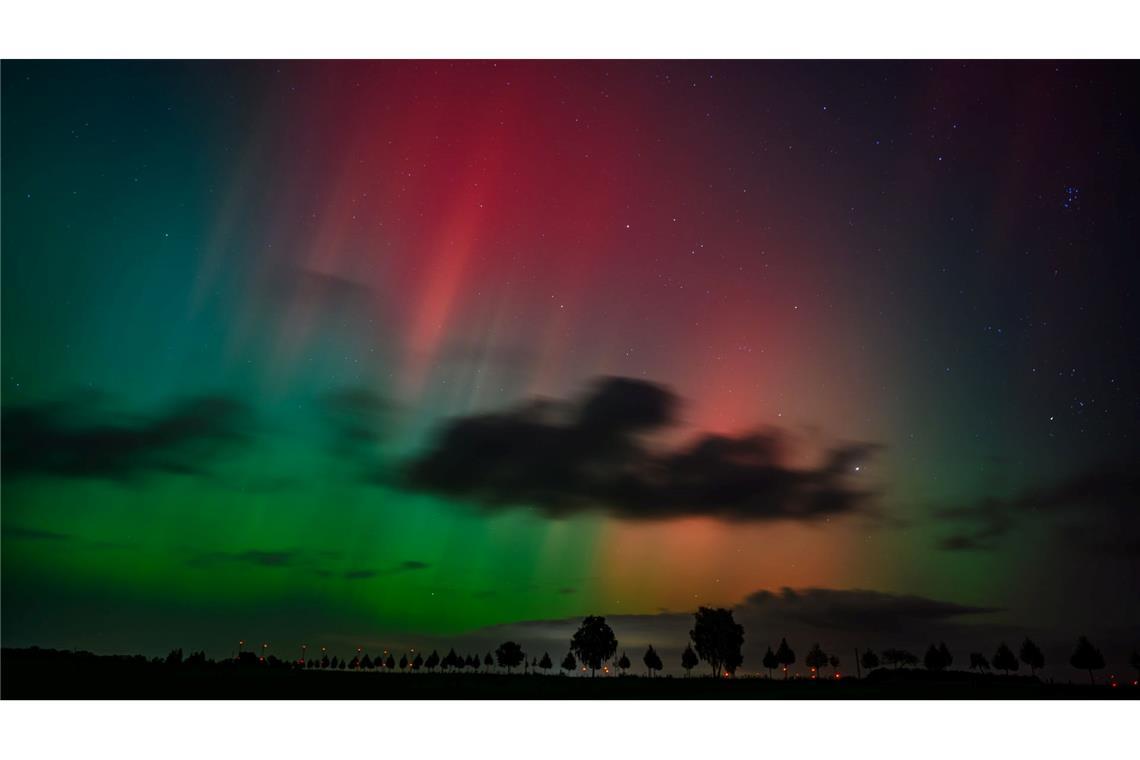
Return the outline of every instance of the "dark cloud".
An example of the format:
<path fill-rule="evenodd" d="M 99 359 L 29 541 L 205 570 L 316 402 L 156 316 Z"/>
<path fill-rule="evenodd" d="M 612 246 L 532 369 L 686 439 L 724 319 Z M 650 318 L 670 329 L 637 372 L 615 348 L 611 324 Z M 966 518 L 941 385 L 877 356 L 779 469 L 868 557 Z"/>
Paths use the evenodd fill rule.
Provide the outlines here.
<path fill-rule="evenodd" d="M 815 520 L 869 509 L 873 494 L 850 485 L 855 464 L 877 452 L 877 444 L 857 443 L 831 448 L 816 467 L 798 468 L 788 463 L 788 436 L 776 429 L 735 437 L 705 433 L 687 446 L 665 452 L 650 446 L 646 438 L 677 424 L 678 397 L 659 384 L 624 378 L 602 378 L 583 397 L 572 402 L 535 401 L 510 411 L 454 419 L 441 431 L 433 447 L 408 466 L 405 481 L 410 487 L 467 498 L 491 509 L 530 505 L 553 517 L 597 509 L 625 519 L 659 519 L 699 514 L 733 520 Z"/>
<path fill-rule="evenodd" d="M 263 567 L 281 568 L 295 566 L 302 561 L 301 551 L 293 550 L 269 551 L 257 550 L 247 550 L 238 552 L 211 552 L 197 555 L 188 562 L 194 566 L 205 566 L 226 563 L 248 564 Z"/>
<path fill-rule="evenodd" d="M 956 531 L 940 540 L 940 548 L 953 551 L 994 550 L 1005 536 L 1022 528 L 1042 526 L 1067 544 L 1093 551 L 1136 557 L 1140 555 L 1140 512 L 1134 506 L 1140 490 L 1140 459 L 1121 463 L 1101 464 L 1045 487 L 1029 489 L 1010 498 L 987 498 L 973 505 L 940 510 L 936 515 L 940 520 L 955 525 Z"/>
<path fill-rule="evenodd" d="M 861 589 L 842 590 L 821 588 L 794 589 L 785 587 L 779 592 L 761 590 L 749 596 L 742 606 L 752 608 L 763 615 L 774 615 L 821 629 L 851 632 L 904 632 L 929 629 L 930 625 L 953 621 L 959 617 L 999 612 L 998 608 L 965 605 L 912 595 L 901 595 Z"/>
<path fill-rule="evenodd" d="M 226 396 L 201 396 L 184 400 L 151 417 L 110 415 L 87 403 L 87 398 L 67 402 L 32 405 L 5 409 L 3 413 L 3 468 L 5 477 L 38 475 L 62 477 L 125 480 L 148 473 L 161 472 L 195 475 L 204 473 L 207 460 L 216 457 L 225 446 L 248 440 L 252 414 L 245 403 Z"/>
<path fill-rule="evenodd" d="M 364 283 L 333 273 L 323 272 L 305 267 L 273 269 L 258 279 L 254 291 L 254 301 L 260 309 L 303 310 L 307 313 L 331 319 L 341 319 L 366 313 L 374 298 L 373 290 Z"/>
<path fill-rule="evenodd" d="M 2 530 L 3 537 L 10 539 L 22 540 L 45 541 L 70 541 L 73 537 L 69 534 L 46 530 L 16 526 L 4 526 Z"/>
<path fill-rule="evenodd" d="M 399 563 L 389 569 L 382 571 L 371 569 L 355 569 L 348 571 L 343 574 L 344 578 L 350 580 L 363 580 L 377 577 L 383 575 L 393 575 L 408 572 L 426 569 L 431 566 L 427 563 L 415 560 L 408 560 Z"/>

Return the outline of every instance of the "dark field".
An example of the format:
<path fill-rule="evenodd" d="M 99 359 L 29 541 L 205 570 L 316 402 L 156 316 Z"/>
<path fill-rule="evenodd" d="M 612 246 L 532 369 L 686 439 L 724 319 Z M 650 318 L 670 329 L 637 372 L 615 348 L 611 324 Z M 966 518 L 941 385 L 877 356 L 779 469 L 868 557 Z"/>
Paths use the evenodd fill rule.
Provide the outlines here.
<path fill-rule="evenodd" d="M 783 680 L 751 677 L 732 679 L 627 676 L 590 679 L 578 676 L 477 673 L 397 673 L 303 670 L 263 667 L 241 668 L 225 664 L 171 667 L 152 661 L 55 652 L 5 649 L 0 664 L 0 696 L 5 699 L 577 699 L 1124 699 L 1140 697 L 1140 690 L 1127 681 L 1114 688 L 1106 684 L 1047 683 L 1031 677 L 980 675 L 958 671 L 935 674 L 922 670 L 877 670 L 861 679 L 847 678 L 837 681 Z"/>

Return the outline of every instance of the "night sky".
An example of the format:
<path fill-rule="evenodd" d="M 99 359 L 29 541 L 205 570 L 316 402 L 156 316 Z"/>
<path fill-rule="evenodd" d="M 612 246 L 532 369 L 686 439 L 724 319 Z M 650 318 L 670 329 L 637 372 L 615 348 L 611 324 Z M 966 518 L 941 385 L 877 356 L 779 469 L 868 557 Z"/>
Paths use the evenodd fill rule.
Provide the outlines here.
<path fill-rule="evenodd" d="M 159 654 L 176 645 L 225 657 L 240 638 L 338 648 L 496 642 L 509 633 L 561 656 L 576 617 L 607 614 L 622 642 L 653 642 L 669 657 L 684 645 L 689 613 L 699 604 L 734 606 L 746 626 L 745 670 L 781 635 L 819 638 L 824 647 L 922 645 L 935 635 L 989 647 L 1030 634 L 1065 654 L 1080 633 L 1096 637 L 1112 667 L 1140 638 L 1140 384 L 1138 76 L 1137 64 L 937 62 L 7 62 L 2 66 L 3 643 Z"/>

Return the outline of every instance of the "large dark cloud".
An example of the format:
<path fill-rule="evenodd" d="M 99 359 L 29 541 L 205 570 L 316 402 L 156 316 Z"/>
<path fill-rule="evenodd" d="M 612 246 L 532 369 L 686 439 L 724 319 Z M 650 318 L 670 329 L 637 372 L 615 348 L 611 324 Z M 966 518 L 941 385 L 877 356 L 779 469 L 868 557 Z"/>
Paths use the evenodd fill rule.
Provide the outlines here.
<path fill-rule="evenodd" d="M 1029 489 L 1010 498 L 988 498 L 971 505 L 940 510 L 937 518 L 954 526 L 954 532 L 941 539 L 940 547 L 949 550 L 994 550 L 1007 535 L 1024 528 L 1042 526 L 1070 546 L 1075 546 L 1101 553 L 1105 552 L 1140 557 L 1140 512 L 1135 505 L 1140 489 L 1140 457 L 1127 461 L 1101 464 L 1044 487 Z"/>
<path fill-rule="evenodd" d="M 761 590 L 749 596 L 743 605 L 766 615 L 775 615 L 817 628 L 845 632 L 892 632 L 896 635 L 929 629 L 931 625 L 949 622 L 965 616 L 999 612 L 997 608 L 966 605 L 914 595 L 901 595 L 862 589 L 841 590 L 822 588 L 793 589 L 784 587 L 780 592 Z"/>
<path fill-rule="evenodd" d="M 808 521 L 855 512 L 869 507 L 872 494 L 850 484 L 854 465 L 875 453 L 878 445 L 860 442 L 827 450 L 816 467 L 798 468 L 787 463 L 788 435 L 773 429 L 737 437 L 708 434 L 672 451 L 651 446 L 647 438 L 676 424 L 679 400 L 667 387 L 628 378 L 602 378 L 583 397 L 571 402 L 537 401 L 509 411 L 454 419 L 443 429 L 434 446 L 409 465 L 406 475 L 409 486 L 470 499 L 489 508 L 530 505 L 553 517 L 595 509 L 626 519 L 651 519 L 703 515 L 733 520 L 795 519 Z"/>
<path fill-rule="evenodd" d="M 227 396 L 199 396 L 178 402 L 159 414 L 148 417 L 111 415 L 80 399 L 64 403 L 48 403 L 10 408 L 3 410 L 3 469 L 5 478 L 34 475 L 76 478 L 97 478 L 125 480 L 150 472 L 202 474 L 208 460 L 217 456 L 226 446 L 247 441 L 253 416 L 245 403 Z"/>

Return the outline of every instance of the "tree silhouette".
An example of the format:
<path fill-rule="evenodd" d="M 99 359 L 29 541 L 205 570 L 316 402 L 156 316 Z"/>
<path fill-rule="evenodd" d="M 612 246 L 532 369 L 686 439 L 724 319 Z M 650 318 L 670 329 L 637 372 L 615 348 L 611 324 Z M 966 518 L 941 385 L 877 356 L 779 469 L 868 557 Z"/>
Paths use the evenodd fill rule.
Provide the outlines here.
<path fill-rule="evenodd" d="M 487 652 L 483 661 L 483 665 L 485 670 L 489 668 L 493 665 L 494 661 L 490 652 Z M 476 667 L 478 664 L 478 660 L 476 656 Z"/>
<path fill-rule="evenodd" d="M 892 648 L 883 650 L 882 655 L 884 663 L 893 665 L 896 670 L 901 665 L 910 666 L 918 664 L 918 657 L 909 651 Z"/>
<path fill-rule="evenodd" d="M 360 669 L 361 665 L 361 661 L 359 656 L 354 656 L 349 665 L 350 669 L 356 670 Z"/>
<path fill-rule="evenodd" d="M 953 661 L 953 657 L 946 645 L 945 642 L 940 642 L 938 649 L 944 668 L 949 669 Z"/>
<path fill-rule="evenodd" d="M 789 646 L 785 638 L 782 638 L 779 646 L 776 652 L 776 658 L 783 669 L 785 681 L 787 678 L 789 669 L 796 661 L 796 657 L 795 653 Z"/>
<path fill-rule="evenodd" d="M 547 672 L 553 668 L 553 663 L 548 652 L 544 652 L 544 654 L 538 664 L 538 667 Z"/>
<path fill-rule="evenodd" d="M 970 654 L 970 669 L 972 670 L 976 669 L 980 672 L 990 670 L 990 664 L 984 655 L 979 652 L 974 652 Z"/>
<path fill-rule="evenodd" d="M 992 664 L 995 669 L 1002 670 L 1008 675 L 1010 671 L 1017 671 L 1019 668 L 1018 660 L 1010 648 L 1002 641 L 992 659 Z"/>
<path fill-rule="evenodd" d="M 338 658 L 334 655 L 331 660 L 330 669 L 338 669 L 340 662 L 339 664 Z"/>
<path fill-rule="evenodd" d="M 1020 648 L 1019 657 L 1022 662 L 1031 668 L 1031 674 L 1035 676 L 1035 671 L 1040 668 L 1044 667 L 1045 661 L 1043 652 L 1033 641 L 1026 637 Z"/>
<path fill-rule="evenodd" d="M 521 664 L 524 660 L 525 656 L 519 644 L 512 641 L 507 641 L 500 645 L 495 652 L 495 657 L 499 666 L 505 668 L 509 674 L 513 668 Z"/>
<path fill-rule="evenodd" d="M 577 663 L 572 652 L 568 652 L 560 664 L 560 668 L 565 671 L 573 672 L 577 668 Z"/>
<path fill-rule="evenodd" d="M 424 665 L 429 671 L 433 671 L 440 663 L 440 657 L 437 651 L 433 650 L 426 660 L 424 661 Z"/>
<path fill-rule="evenodd" d="M 663 668 L 663 663 L 660 657 L 651 644 L 643 656 L 643 661 L 646 666 L 648 676 L 652 678 L 655 671 L 661 671 Z"/>
<path fill-rule="evenodd" d="M 870 671 L 874 670 L 880 666 L 880 661 L 878 655 L 872 650 L 867 650 L 861 655 L 860 659 L 862 667 Z"/>
<path fill-rule="evenodd" d="M 320 664 L 320 669 L 328 669 L 330 666 L 330 660 L 327 654 L 322 657 Z"/>
<path fill-rule="evenodd" d="M 441 661 L 441 665 L 444 669 L 451 668 L 459 667 L 459 657 L 453 648 L 451 648 Z"/>
<path fill-rule="evenodd" d="M 396 662 L 392 654 L 389 654 L 385 661 L 385 668 L 389 671 L 393 671 L 396 667 Z"/>
<path fill-rule="evenodd" d="M 732 611 L 727 609 L 700 607 L 695 615 L 695 623 L 690 635 L 698 656 L 711 666 L 714 676 L 718 676 L 723 671 L 732 675 L 742 662 L 743 627 L 734 621 Z"/>
<path fill-rule="evenodd" d="M 406 671 L 410 664 L 406 654 L 401 656 L 398 664 L 401 671 Z"/>
<path fill-rule="evenodd" d="M 840 664 L 840 659 L 834 654 L 829 657 L 829 663 L 835 675 L 838 675 L 838 668 Z"/>
<path fill-rule="evenodd" d="M 346 668 L 346 661 L 342 659 L 339 663 L 337 667 L 338 670 L 345 670 Z"/>
<path fill-rule="evenodd" d="M 631 662 L 624 651 L 621 656 L 617 662 L 617 667 L 622 671 L 622 675 L 625 675 L 625 673 L 631 666 Z"/>
<path fill-rule="evenodd" d="M 570 649 L 583 664 L 591 669 L 591 677 L 596 676 L 596 671 L 616 653 L 617 647 L 617 641 L 612 630 L 603 617 L 599 616 L 587 616 L 573 636 L 570 643 Z"/>
<path fill-rule="evenodd" d="M 375 666 L 371 658 L 368 654 L 365 654 L 360 664 L 362 668 L 369 670 L 373 670 Z"/>
<path fill-rule="evenodd" d="M 698 664 L 699 660 L 697 655 L 691 645 L 687 645 L 681 656 L 681 663 L 683 668 L 686 672 L 686 677 L 690 677 L 692 668 Z"/>
<path fill-rule="evenodd" d="M 811 669 L 813 674 L 820 670 L 828 664 L 828 655 L 823 651 L 818 643 L 812 646 L 809 652 L 805 657 L 804 663 Z"/>
<path fill-rule="evenodd" d="M 769 645 L 762 659 L 763 667 L 769 671 L 769 678 L 771 678 L 773 670 L 781 664 L 773 651 Z"/>
<path fill-rule="evenodd" d="M 424 660 L 421 654 L 417 653 L 411 663 L 411 668 L 413 671 L 417 671 L 421 669 L 424 664 Z"/>
<path fill-rule="evenodd" d="M 1095 684 L 1093 671 L 1105 668 L 1105 661 L 1100 651 L 1094 647 L 1086 637 L 1080 636 L 1076 648 L 1070 659 L 1070 664 L 1075 668 L 1089 671 L 1090 683 Z"/>
<path fill-rule="evenodd" d="M 181 665 L 183 661 L 183 650 L 179 648 L 170 651 L 165 660 L 165 665 L 171 667 L 176 667 Z"/>
<path fill-rule="evenodd" d="M 925 666 L 928 670 L 937 671 L 943 671 L 948 665 L 946 657 L 940 649 L 933 644 L 928 648 L 923 661 Z"/>

